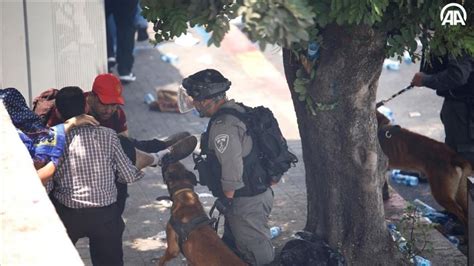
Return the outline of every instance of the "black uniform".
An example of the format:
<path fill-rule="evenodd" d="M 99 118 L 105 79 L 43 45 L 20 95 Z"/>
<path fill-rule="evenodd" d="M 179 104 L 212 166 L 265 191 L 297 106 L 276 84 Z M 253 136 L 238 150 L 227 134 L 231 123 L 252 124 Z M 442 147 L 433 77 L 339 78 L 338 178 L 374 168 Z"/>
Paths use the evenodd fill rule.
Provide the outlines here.
<path fill-rule="evenodd" d="M 441 60 L 432 60 L 431 65 L 425 64 L 422 70 L 424 74 L 422 81 L 423 86 L 436 90 L 437 94 L 445 98 L 441 112 L 441 120 L 445 129 L 445 143 L 471 162 L 474 163 L 474 73 L 473 68 L 474 62 L 473 58 L 466 55 L 456 59 L 451 57 L 446 57 Z"/>

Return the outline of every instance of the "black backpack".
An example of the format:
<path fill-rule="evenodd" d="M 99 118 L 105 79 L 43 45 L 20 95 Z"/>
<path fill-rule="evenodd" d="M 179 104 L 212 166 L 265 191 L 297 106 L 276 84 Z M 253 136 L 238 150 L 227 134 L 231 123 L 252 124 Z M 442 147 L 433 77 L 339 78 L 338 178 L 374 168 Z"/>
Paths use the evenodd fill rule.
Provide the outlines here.
<path fill-rule="evenodd" d="M 245 106 L 242 104 L 238 104 L 245 109 L 244 113 L 238 111 L 232 108 L 221 108 L 215 115 L 228 114 L 235 116 L 245 124 L 248 132 L 252 138 L 254 145 L 258 145 L 260 153 L 258 157 L 263 168 L 265 169 L 269 183 L 275 183 L 279 182 L 283 174 L 288 171 L 289 168 L 295 165 L 298 161 L 297 157 L 289 151 L 287 143 L 281 132 L 278 123 L 270 109 L 260 106 L 254 108 Z"/>

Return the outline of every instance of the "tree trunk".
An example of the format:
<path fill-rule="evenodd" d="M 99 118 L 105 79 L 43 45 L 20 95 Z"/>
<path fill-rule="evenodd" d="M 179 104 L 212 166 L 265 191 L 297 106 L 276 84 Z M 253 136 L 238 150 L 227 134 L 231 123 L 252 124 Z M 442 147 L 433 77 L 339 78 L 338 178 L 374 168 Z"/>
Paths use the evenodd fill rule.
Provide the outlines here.
<path fill-rule="evenodd" d="M 298 100 L 298 95 L 291 89 L 301 137 L 305 164 L 308 206 L 306 230 L 317 234 L 327 241 L 331 247 L 340 249 L 349 265 L 376 265 L 397 264 L 393 260 L 394 254 L 389 234 L 385 225 L 383 204 L 381 192 L 386 166 L 385 156 L 381 153 L 376 134 L 375 102 L 377 83 L 381 73 L 384 56 L 385 39 L 384 34 L 366 26 L 343 27 L 329 24 L 323 31 L 323 42 L 320 52 L 320 56 L 316 63 L 316 76 L 308 90 L 315 102 L 323 104 L 338 103 L 333 110 L 317 110 L 315 116 L 306 110 L 304 103 Z M 284 50 L 285 73 L 290 88 L 292 88 L 296 69 L 302 65 L 289 50 Z"/>

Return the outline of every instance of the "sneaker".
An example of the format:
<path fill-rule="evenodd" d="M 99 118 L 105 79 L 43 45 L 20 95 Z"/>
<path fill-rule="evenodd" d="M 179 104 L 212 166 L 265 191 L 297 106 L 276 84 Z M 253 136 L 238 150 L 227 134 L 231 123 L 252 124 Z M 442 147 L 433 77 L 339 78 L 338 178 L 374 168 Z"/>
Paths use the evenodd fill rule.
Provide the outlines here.
<path fill-rule="evenodd" d="M 157 139 L 145 140 L 138 140 L 132 139 L 132 140 L 134 147 L 138 149 L 147 153 L 156 153 L 167 148 L 171 146 L 180 140 L 191 135 L 189 132 L 179 132 L 161 140 Z"/>
<path fill-rule="evenodd" d="M 108 65 L 108 72 L 110 73 L 112 72 L 112 68 L 116 65 L 116 58 L 114 57 L 110 57 L 107 59 Z"/>
<path fill-rule="evenodd" d="M 171 151 L 161 159 L 161 161 L 160 165 L 166 165 L 177 162 L 180 160 L 185 158 L 191 154 L 195 149 L 197 145 L 197 138 L 194 136 L 188 136 L 178 141 L 169 147 L 167 148 Z"/>
<path fill-rule="evenodd" d="M 123 83 L 127 83 L 132 82 L 136 80 L 136 76 L 134 74 L 130 72 L 129 74 L 125 75 L 120 75 L 119 77 L 120 81 L 125 82 Z"/>
<path fill-rule="evenodd" d="M 166 148 L 167 148 L 173 145 L 179 141 L 191 135 L 189 132 L 183 131 L 185 132 L 180 132 L 169 136 L 161 141 L 165 142 L 164 143 Z"/>

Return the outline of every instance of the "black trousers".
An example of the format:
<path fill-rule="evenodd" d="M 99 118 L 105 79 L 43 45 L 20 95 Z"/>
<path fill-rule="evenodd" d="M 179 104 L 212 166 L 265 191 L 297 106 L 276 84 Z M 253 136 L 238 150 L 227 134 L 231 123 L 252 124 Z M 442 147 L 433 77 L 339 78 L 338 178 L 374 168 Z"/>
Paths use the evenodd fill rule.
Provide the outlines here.
<path fill-rule="evenodd" d="M 54 203 L 59 216 L 66 228 L 69 237 L 74 245 L 80 238 L 89 237 L 90 254 L 93 265 L 123 265 L 122 237 L 125 226 L 121 216 L 118 212 L 118 207 L 116 203 L 105 207 L 95 208 L 89 208 L 75 209 L 66 207 L 56 200 L 52 203 Z"/>
<path fill-rule="evenodd" d="M 136 153 L 135 148 L 146 152 L 157 152 L 165 149 L 166 147 L 165 142 L 156 139 L 139 141 L 134 139 L 118 135 L 121 146 L 124 152 L 135 166 L 136 160 Z M 128 188 L 127 184 L 121 183 L 116 180 L 117 194 L 117 203 L 120 215 L 122 215 L 124 211 L 128 194 Z"/>
<path fill-rule="evenodd" d="M 474 111 L 470 110 L 468 103 L 462 101 L 458 101 L 447 99 L 444 100 L 440 116 L 445 130 L 445 143 L 474 165 L 474 138 L 470 137 L 469 120 L 470 119 L 469 112 L 474 112 Z"/>
<path fill-rule="evenodd" d="M 131 72 L 134 61 L 133 52 L 135 41 L 135 32 L 136 28 L 134 24 L 134 18 L 136 11 L 138 0 L 105 0 L 105 4 L 106 18 L 111 15 L 114 15 L 117 32 L 117 48 L 116 59 L 118 64 L 117 68 L 119 75 L 127 75 Z M 107 46 L 108 57 L 114 56 L 112 44 L 109 40 Z M 111 33 L 107 31 L 107 40 L 111 39 Z"/>

